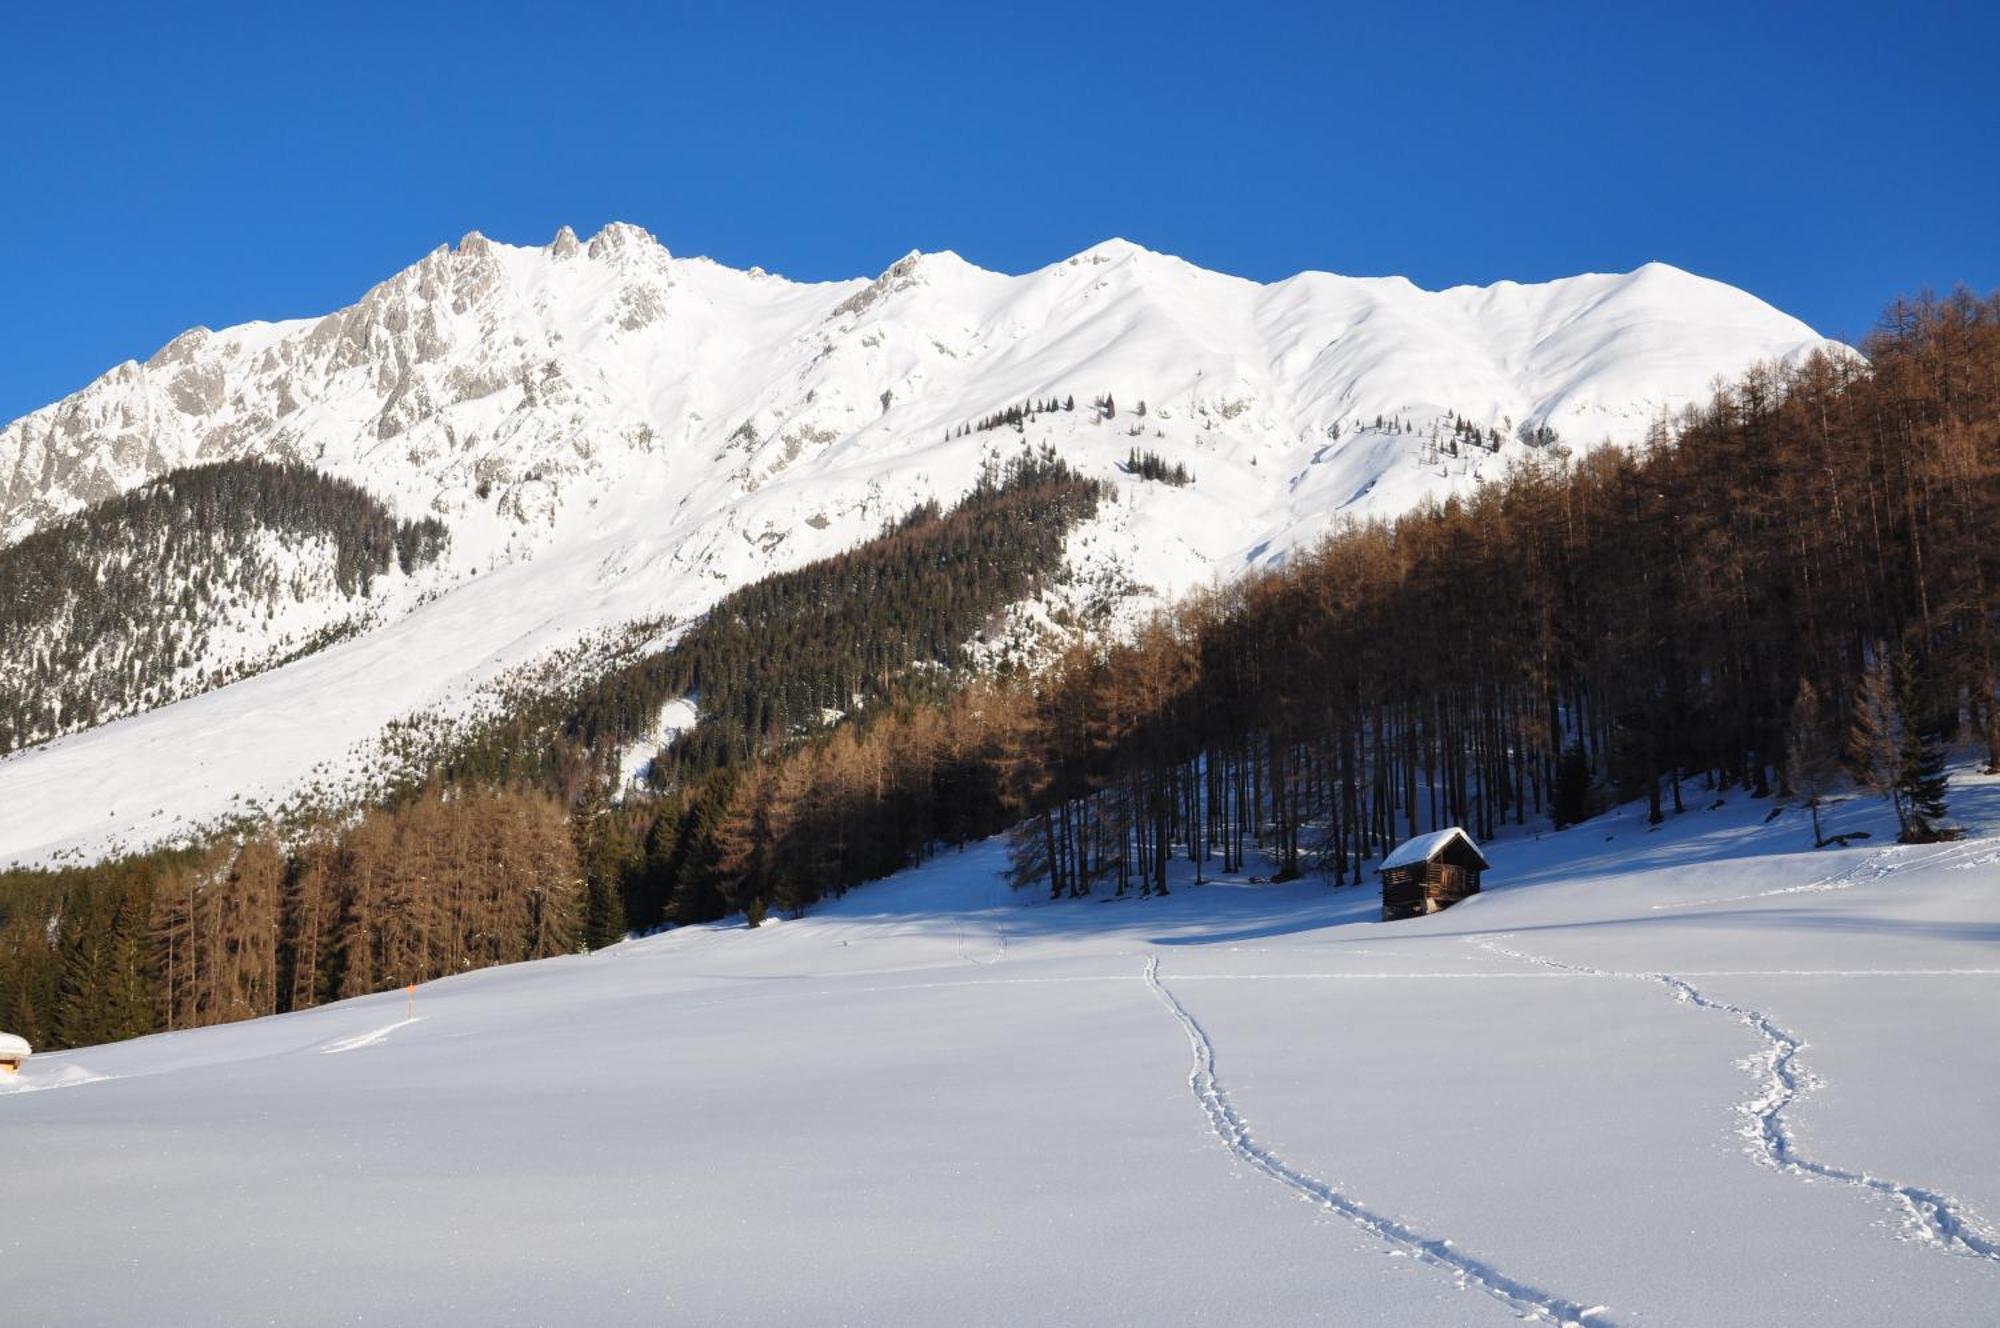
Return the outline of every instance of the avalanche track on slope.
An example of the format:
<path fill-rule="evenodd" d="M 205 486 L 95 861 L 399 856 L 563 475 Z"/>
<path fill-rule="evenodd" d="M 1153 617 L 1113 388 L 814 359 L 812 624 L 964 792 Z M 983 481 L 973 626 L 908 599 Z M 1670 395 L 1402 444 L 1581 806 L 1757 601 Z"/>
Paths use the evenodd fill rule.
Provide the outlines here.
<path fill-rule="evenodd" d="M 1737 1107 L 1746 1120 L 1740 1132 L 1754 1158 L 1788 1174 L 1838 1183 L 1890 1197 L 1902 1208 L 1908 1237 L 1949 1253 L 2000 1262 L 2000 1241 L 1985 1233 L 1977 1218 L 1947 1195 L 1931 1189 L 1836 1166 L 1801 1153 L 1783 1114 L 1820 1082 L 1798 1064 L 1806 1041 L 1775 1023 L 1763 1011 L 1710 996 L 1684 978 L 1666 973 L 1621 972 L 1574 964 L 1515 950 L 1499 943 L 1504 937 L 1471 940 L 1476 947 L 1501 957 L 1582 976 L 1656 982 L 1668 988 L 1681 1003 L 1730 1016 L 1756 1033 L 1766 1045 L 1762 1055 L 1745 1060 L 1746 1066 L 1762 1063 L 1764 1092 Z"/>
<path fill-rule="evenodd" d="M 1143 977 L 1152 993 L 1183 1027 L 1194 1059 L 1188 1083 L 1217 1137 L 1241 1160 L 1323 1209 L 1331 1212 L 1418 1261 L 1452 1275 L 1459 1285 L 1485 1293 L 1525 1318 L 1571 1326 L 1613 1324 L 1606 1305 L 1586 1306 L 1522 1282 L 1456 1248 L 1450 1240 L 1424 1235 L 1395 1219 L 1376 1212 L 1333 1185 L 1297 1170 L 1258 1143 L 1216 1076 L 1216 1057 L 1212 1042 L 1202 1025 L 1159 979 L 1157 954 L 1147 958 Z"/>

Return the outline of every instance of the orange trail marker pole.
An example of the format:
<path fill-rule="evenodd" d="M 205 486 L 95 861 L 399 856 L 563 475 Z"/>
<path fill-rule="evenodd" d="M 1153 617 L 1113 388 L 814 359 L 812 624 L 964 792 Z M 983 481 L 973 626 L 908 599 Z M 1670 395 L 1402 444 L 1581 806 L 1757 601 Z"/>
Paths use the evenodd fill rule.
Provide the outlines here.
<path fill-rule="evenodd" d="M 413 1018 L 413 1012 L 415 984 L 413 983 L 406 988 L 406 995 L 407 999 L 406 1008 L 406 1018 Z"/>

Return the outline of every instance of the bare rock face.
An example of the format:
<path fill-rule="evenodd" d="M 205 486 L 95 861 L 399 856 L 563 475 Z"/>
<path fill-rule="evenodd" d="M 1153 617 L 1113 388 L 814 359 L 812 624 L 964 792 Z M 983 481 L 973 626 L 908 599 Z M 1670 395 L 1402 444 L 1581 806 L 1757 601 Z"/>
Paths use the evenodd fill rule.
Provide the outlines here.
<path fill-rule="evenodd" d="M 514 391 L 505 410 L 521 406 L 521 383 L 545 383 L 560 334 L 514 284 L 500 247 L 475 232 L 376 287 L 353 306 L 316 321 L 185 332 L 143 364 L 122 364 L 83 391 L 0 429 L 0 542 L 11 542 L 49 518 L 135 486 L 163 471 L 202 460 L 247 456 L 310 461 L 370 481 L 438 490 L 461 482 L 462 459 L 446 440 L 455 413 Z M 542 462 L 553 484 L 576 465 L 552 420 L 545 455 L 513 458 L 518 463 Z M 552 249 L 577 253 L 575 236 L 565 230 Z M 383 456 L 373 443 L 406 442 L 398 457 Z M 460 438 L 490 433 L 490 429 L 457 429 Z"/>

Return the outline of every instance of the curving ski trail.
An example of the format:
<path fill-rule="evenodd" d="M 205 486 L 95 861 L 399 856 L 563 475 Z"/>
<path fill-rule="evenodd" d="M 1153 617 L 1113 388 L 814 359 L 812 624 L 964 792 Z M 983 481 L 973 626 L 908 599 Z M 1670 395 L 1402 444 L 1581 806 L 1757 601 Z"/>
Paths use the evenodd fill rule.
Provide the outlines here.
<path fill-rule="evenodd" d="M 413 1016 L 368 1032 L 329 1043 L 319 1049 L 322 1055 L 341 1054 L 362 1049 L 379 1044 L 396 1031 L 421 1020 L 424 1016 Z"/>
<path fill-rule="evenodd" d="M 1991 837 L 1956 842 L 1924 852 L 1917 846 L 1896 845 L 1868 855 L 1829 876 L 1810 883 L 1753 892 L 1741 895 L 1651 904 L 1651 911 L 1687 909 L 1783 896 L 1838 891 L 1875 883 L 1913 868 L 1944 865 L 1954 869 L 1967 869 L 2000 860 L 2000 851 Z"/>
<path fill-rule="evenodd" d="M 1308 1200 L 1342 1218 L 1416 1260 L 1452 1275 L 1461 1286 L 1484 1292 L 1524 1318 L 1578 1328 L 1612 1324 L 1605 1305 L 1583 1306 L 1515 1279 L 1457 1249 L 1450 1240 L 1423 1235 L 1395 1219 L 1379 1214 L 1329 1183 L 1294 1169 L 1257 1142 L 1216 1077 L 1214 1045 L 1199 1022 L 1159 980 L 1157 955 L 1148 957 L 1143 979 L 1157 999 L 1174 1015 L 1188 1037 L 1194 1060 L 1188 1083 L 1217 1137 L 1244 1162 Z"/>
<path fill-rule="evenodd" d="M 1764 1012 L 1709 996 L 1684 978 L 1664 973 L 1624 973 L 1568 963 L 1513 950 L 1486 938 L 1471 943 L 1498 956 L 1581 975 L 1654 981 L 1666 986 L 1682 1003 L 1729 1015 L 1755 1031 L 1765 1043 L 1765 1052 L 1746 1063 L 1763 1065 L 1764 1092 L 1737 1107 L 1746 1119 L 1740 1132 L 1759 1161 L 1786 1173 L 1862 1188 L 1891 1198 L 1902 1208 L 1908 1237 L 1953 1254 L 2000 1262 L 2000 1243 L 1950 1197 L 1930 1189 L 1835 1166 L 1801 1154 L 1783 1113 L 1819 1083 L 1798 1065 L 1805 1041 L 1773 1022 Z"/>

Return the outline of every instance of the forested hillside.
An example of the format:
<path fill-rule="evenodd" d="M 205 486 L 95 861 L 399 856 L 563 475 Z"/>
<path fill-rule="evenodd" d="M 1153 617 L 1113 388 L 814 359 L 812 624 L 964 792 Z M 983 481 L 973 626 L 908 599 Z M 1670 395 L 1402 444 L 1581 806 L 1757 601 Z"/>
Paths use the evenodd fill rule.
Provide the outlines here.
<path fill-rule="evenodd" d="M 0 552 L 0 754 L 220 686 L 310 652 L 362 628 L 376 611 L 378 582 L 394 570 L 409 575 L 436 560 L 448 536 L 437 520 L 400 521 L 362 488 L 301 465 L 242 460 L 181 469 L 45 527 Z"/>
<path fill-rule="evenodd" d="M 1337 882 L 1366 880 L 1366 866 L 1406 834 L 1457 823 L 1489 836 L 1503 823 L 1584 820 L 1605 799 L 1647 798 L 1652 820 L 1681 809 L 1683 783 L 1813 799 L 1842 771 L 1893 800 L 1906 839 L 1944 834 L 1937 772 L 1944 743 L 1969 743 L 2000 761 L 1995 635 L 2000 598 L 2000 297 L 1896 305 L 1862 364 L 1826 356 L 1792 370 L 1754 372 L 1635 451 L 1602 451 L 1575 463 L 1530 457 L 1472 496 L 1340 533 L 1290 568 L 1198 601 L 1126 646 L 1076 652 L 1035 687 L 1034 716 L 1013 755 L 1023 798 L 1039 810 L 1017 839 L 1018 872 L 1074 895 L 1101 881 L 1160 883 L 1169 851 L 1242 870 L 1251 844 L 1269 848 L 1279 877 L 1320 866 Z"/>
<path fill-rule="evenodd" d="M 1047 449 L 988 465 L 971 495 L 946 514 L 933 502 L 911 511 L 879 538 L 854 551 L 795 572 L 765 579 L 726 598 L 667 653 L 636 665 L 600 688 L 594 709 L 579 716 L 575 735 L 594 745 L 607 733 L 627 732 L 669 696 L 698 696 L 702 722 L 677 740 L 657 768 L 656 782 L 666 786 L 816 731 L 834 717 L 917 690 L 936 692 L 969 664 L 969 648 L 1001 611 L 1064 573 L 1064 539 L 1071 529 L 1095 513 L 1103 486 L 1078 475 Z"/>
<path fill-rule="evenodd" d="M 333 838 L 203 857 L 14 876 L 0 886 L 0 1013 L 66 1043 L 158 1022 L 232 1017 L 566 945 L 574 927 L 592 945 L 659 924 L 797 909 L 952 845 L 1013 825 L 1016 878 L 1063 895 L 1164 890 L 1168 857 L 1186 854 L 1200 873 L 1324 873 L 1331 884 L 1368 881 L 1368 865 L 1403 835 L 1440 825 L 1574 824 L 1611 798 L 1646 797 L 1654 820 L 1679 810 L 1687 787 L 1810 799 L 1844 774 L 1892 799 L 1907 838 L 1950 833 L 1936 758 L 1951 741 L 2000 755 L 1995 648 L 2000 512 L 2000 298 L 1959 297 L 1894 306 L 1862 363 L 1838 355 L 1748 375 L 1632 451 L 1530 455 L 1472 496 L 1341 531 L 1283 569 L 1201 596 L 1127 640 L 1085 642 L 1036 675 L 966 671 L 962 647 L 997 608 L 1056 573 L 1064 532 L 1098 496 L 1055 458 L 1039 454 L 992 478 L 951 514 L 921 510 L 870 546 L 732 596 L 675 647 L 587 690 L 525 709 L 436 765 L 434 785 Z M 698 693 L 704 722 L 670 752 L 651 796 L 612 799 L 615 756 L 675 696 Z M 248 926 L 254 958 L 227 944 L 230 968 L 208 947 Z M 491 856 L 511 834 L 541 847 Z M 492 880 L 498 895 L 439 884 Z"/>
<path fill-rule="evenodd" d="M 38 1040 L 71 1045 L 285 1010 L 470 968 L 558 952 L 583 938 L 600 944 L 624 935 L 628 914 L 645 927 L 663 920 L 670 886 L 681 883 L 676 918 L 715 917 L 732 905 L 700 827 L 736 764 L 779 752 L 846 715 L 912 697 L 947 697 L 966 675 L 969 643 L 1000 610 L 1062 575 L 1065 534 L 1095 509 L 1101 489 L 1045 453 L 994 464 L 952 511 L 920 507 L 859 549 L 733 593 L 670 649 L 572 693 L 520 697 L 505 716 L 468 737 L 445 740 L 428 777 L 346 828 L 293 827 L 285 839 L 253 825 L 199 853 L 171 852 L 58 872 L 0 874 L 0 1020 Z M 703 698 L 703 720 L 659 768 L 666 799 L 620 809 L 606 803 L 620 748 L 645 732 L 662 702 L 693 690 Z M 899 839 L 888 857 L 878 850 L 847 863 L 829 886 L 891 870 L 904 850 Z M 655 852 L 636 861 L 622 837 L 642 825 Z M 578 868 L 578 846 L 596 864 L 587 885 Z"/>
<path fill-rule="evenodd" d="M 405 766 L 455 783 L 527 780 L 572 799 L 613 777 L 621 748 L 648 736 L 663 705 L 680 697 L 698 698 L 700 719 L 654 762 L 653 786 L 668 792 L 709 771 L 794 742 L 872 705 L 912 695 L 941 695 L 962 681 L 976 641 L 1005 609 L 1069 577 L 1064 559 L 1066 535 L 1096 511 L 1104 486 L 1079 475 L 1051 452 L 1024 449 L 1005 462 L 990 457 L 972 490 L 947 513 L 932 501 L 915 508 L 854 550 L 761 580 L 725 597 L 670 645 L 572 691 L 510 696 L 502 715 L 470 735 L 432 735 L 422 717 L 403 723 L 392 739 Z"/>
<path fill-rule="evenodd" d="M 670 901 L 690 899 L 686 863 L 705 861 L 711 908 L 804 903 L 944 841 L 1028 814 L 1017 840 L 1017 874 L 1060 893 L 1161 888 L 1170 853 L 1225 872 L 1251 869 L 1261 848 L 1286 878 L 1317 865 L 1336 883 L 1365 880 L 1367 865 L 1405 834 L 1456 822 L 1488 835 L 1504 822 L 1584 820 L 1605 798 L 1648 797 L 1653 818 L 1680 808 L 1683 784 L 1812 798 L 1842 772 L 1893 799 L 1908 838 L 1945 834 L 1935 773 L 1943 743 L 1974 741 L 1992 758 L 2000 741 L 1994 647 L 2000 494 L 2000 299 L 1956 298 L 1893 307 L 1863 366 L 1838 356 L 1751 374 L 1635 451 L 1525 460 L 1472 498 L 1345 530 L 1288 568 L 1199 599 L 1124 644 L 1085 644 L 1037 678 L 973 688 L 943 706 L 911 706 L 784 755 L 651 827 L 643 860 L 681 871 Z"/>

